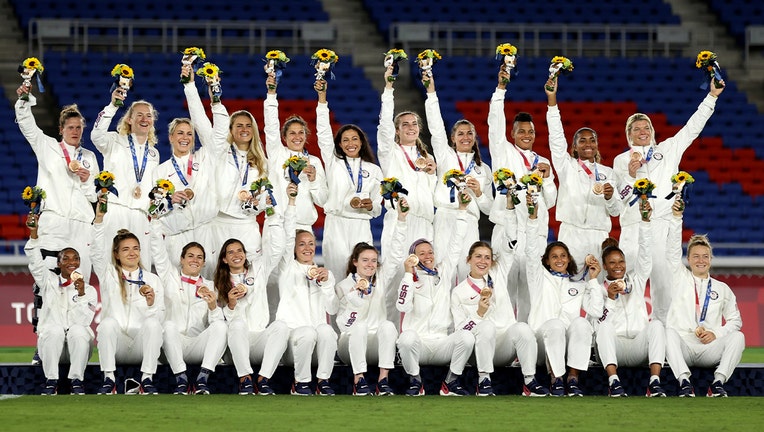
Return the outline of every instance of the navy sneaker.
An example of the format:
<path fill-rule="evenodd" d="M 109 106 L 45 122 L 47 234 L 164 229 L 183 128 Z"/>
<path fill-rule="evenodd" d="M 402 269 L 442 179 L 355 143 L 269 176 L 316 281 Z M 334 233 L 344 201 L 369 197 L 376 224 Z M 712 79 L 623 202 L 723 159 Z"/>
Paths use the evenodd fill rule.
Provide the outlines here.
<path fill-rule="evenodd" d="M 490 378 L 484 378 L 478 385 L 476 395 L 481 397 L 490 396 L 495 396 L 492 387 Z"/>
<path fill-rule="evenodd" d="M 111 378 L 105 378 L 101 387 L 98 392 L 99 395 L 113 395 L 117 393 L 116 384 Z"/>
<path fill-rule="evenodd" d="M 389 386 L 387 377 L 383 379 L 378 381 L 376 391 L 376 395 L 379 396 L 390 396 L 394 395 L 394 393 L 391 387 Z"/>
<path fill-rule="evenodd" d="M 317 382 L 316 390 L 316 394 L 322 396 L 335 396 L 335 392 L 330 385 L 328 380 L 324 379 Z"/>
<path fill-rule="evenodd" d="M 707 397 L 728 397 L 727 393 L 723 387 L 722 383 L 718 380 L 712 383 L 709 387 L 707 393 Z"/>
<path fill-rule="evenodd" d="M 465 396 L 469 394 L 459 383 L 457 378 L 449 383 L 443 382 L 440 391 L 440 396 Z"/>
<path fill-rule="evenodd" d="M 539 397 L 544 397 L 549 395 L 549 390 L 539 384 L 538 383 L 535 378 L 529 383 L 523 385 L 523 389 L 522 396 Z"/>
<path fill-rule="evenodd" d="M 551 383 L 550 390 L 550 395 L 554 397 L 560 397 L 565 395 L 565 391 L 563 383 L 562 378 L 557 378 Z"/>
<path fill-rule="evenodd" d="M 412 396 L 416 397 L 426 395 L 422 384 L 419 380 L 415 379 L 411 379 L 409 387 L 406 391 L 406 396 Z"/>
<path fill-rule="evenodd" d="M 694 389 L 691 383 L 687 379 L 683 379 L 681 383 L 678 395 L 680 397 L 695 397 L 695 394 Z"/>
<path fill-rule="evenodd" d="M 71 394 L 74 395 L 84 395 L 85 393 L 84 386 L 83 382 L 79 379 L 73 379 L 71 382 Z"/>
<path fill-rule="evenodd" d="M 140 394 L 145 395 L 157 395 L 158 393 L 157 389 L 155 387 L 151 378 L 147 378 L 143 380 L 142 381 L 140 387 Z"/>
<path fill-rule="evenodd" d="M 207 385 L 207 380 L 206 378 L 202 378 L 197 380 L 194 386 L 194 394 L 199 395 L 209 395 L 210 393 L 209 389 Z"/>
<path fill-rule="evenodd" d="M 43 389 L 41 393 L 41 395 L 47 395 L 51 396 L 53 395 L 57 395 L 57 380 L 48 379 L 50 380 L 46 380 L 45 384 L 43 385 Z"/>
<path fill-rule="evenodd" d="M 263 396 L 271 395 L 275 395 L 275 391 L 269 386 L 269 382 L 267 378 L 263 377 L 256 383 L 256 390 L 259 395 L 265 395 Z"/>
<path fill-rule="evenodd" d="M 366 396 L 371 394 L 371 391 L 364 377 L 360 377 L 358 382 L 354 384 L 353 389 L 353 396 Z"/>
<path fill-rule="evenodd" d="M 579 386 L 578 381 L 576 378 L 572 378 L 567 382 L 568 388 L 568 396 L 571 397 L 583 397 L 583 393 Z"/>
<path fill-rule="evenodd" d="M 667 396 L 665 391 L 662 387 L 660 382 L 658 380 L 654 380 L 649 383 L 646 394 L 646 397 L 665 397 Z"/>
<path fill-rule="evenodd" d="M 239 395 L 250 395 L 254 394 L 252 379 L 250 375 L 245 376 L 240 378 L 239 389 Z"/>
<path fill-rule="evenodd" d="M 184 395 L 188 394 L 188 389 L 189 391 L 187 380 L 181 377 L 177 377 L 176 380 L 176 387 L 173 394 L 180 395 Z"/>
<path fill-rule="evenodd" d="M 609 396 L 614 398 L 617 397 L 626 397 L 628 396 L 618 379 L 615 379 L 609 386 Z"/>
<path fill-rule="evenodd" d="M 39 354 L 38 350 L 36 350 L 33 356 L 33 358 L 31 364 L 35 366 L 41 366 L 42 364 L 41 358 L 39 355 Z"/>
<path fill-rule="evenodd" d="M 308 383 L 302 382 L 293 383 L 291 395 L 304 396 L 308 396 L 312 395 L 312 391 Z"/>

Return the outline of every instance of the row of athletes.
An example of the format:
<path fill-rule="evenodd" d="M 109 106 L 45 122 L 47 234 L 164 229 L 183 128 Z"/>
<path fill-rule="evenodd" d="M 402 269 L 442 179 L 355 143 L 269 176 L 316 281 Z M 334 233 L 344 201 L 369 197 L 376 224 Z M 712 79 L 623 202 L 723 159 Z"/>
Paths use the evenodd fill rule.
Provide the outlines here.
<path fill-rule="evenodd" d="M 582 396 L 577 375 L 588 368 L 593 339 L 609 378 L 609 396 L 627 396 L 616 373 L 618 365 L 650 367 L 647 397 L 666 396 L 659 377 L 666 358 L 680 384 L 679 397 L 694 397 L 688 366 L 717 367 L 707 396 L 727 396 L 723 386 L 740 360 L 745 344 L 735 297 L 727 285 L 709 276 L 712 252 L 706 237 L 693 237 L 688 247 L 689 270 L 681 262 L 682 201 L 674 202 L 665 258 L 674 270 L 673 300 L 666 325 L 648 317 L 644 290 L 653 264 L 649 249 L 652 238 L 650 203 L 641 205 L 638 260 L 633 271 L 627 271 L 624 252 L 611 243 L 601 251 L 602 264 L 592 256 L 586 257 L 583 279 L 566 243 L 555 241 L 540 250 L 535 242 L 527 242 L 524 251 L 517 248 L 519 214 L 528 213 L 528 233 L 545 229 L 529 196 L 526 208 L 516 209 L 510 196 L 505 200 L 503 237 L 492 246 L 481 240 L 472 244 L 467 257 L 468 275 L 458 285 L 452 285 L 460 258 L 459 247 L 467 231 L 467 203 L 461 203 L 445 255 L 437 256 L 432 242 L 421 238 L 411 244 L 404 259 L 409 213 L 398 206 L 391 254 L 380 264 L 378 250 L 364 242 L 355 245 L 342 280 L 337 282 L 332 272 L 315 264 L 315 237 L 308 231 L 295 229 L 295 199 L 291 194 L 285 214 L 269 216 L 266 221 L 281 239 L 259 253 L 248 253 L 241 241 L 229 238 L 221 249 L 213 281 L 201 276 L 206 250 L 196 241 L 183 247 L 180 269 L 171 264 L 161 239 L 161 224 L 151 222 L 156 275 L 141 265 L 139 238 L 125 230 L 114 236 L 109 254 L 101 209 L 97 206 L 91 256 L 100 285 L 103 306 L 98 331 L 99 360 L 105 378 L 98 394 L 114 394 L 116 363 L 141 363 L 140 393 L 157 394 L 152 378 L 162 349 L 176 379 L 175 394 L 209 394 L 207 381 L 227 349 L 239 377 L 239 394 L 274 394 L 268 382 L 280 362 L 294 366 L 293 395 L 313 395 L 311 365 L 317 363 L 315 394 L 334 395 L 329 379 L 336 354 L 353 368 L 353 395 L 393 395 L 388 379 L 397 349 L 410 382 L 406 395 L 424 395 L 419 365 L 447 365 L 449 369 L 439 393 L 447 397 L 468 395 L 460 376 L 471 356 L 478 372 L 477 396 L 493 396 L 491 375 L 495 367 L 519 362 L 524 379 L 523 396 Z M 33 228 L 26 248 L 32 272 L 44 298 L 38 344 L 46 377 L 43 394 L 57 393 L 58 363 L 63 351 L 69 354 L 72 393 L 84 394 L 83 375 L 94 337 L 90 328 L 97 300 L 95 289 L 76 271 L 81 261 L 76 249 L 64 249 L 59 256 L 58 275 L 47 270 L 39 251 L 37 228 Z M 516 320 L 507 278 L 509 269 L 521 254 L 527 260 L 526 275 L 534 287 L 528 324 Z M 273 268 L 279 268 L 280 299 L 274 322 L 268 319 L 267 279 Z M 387 316 L 385 297 L 391 289 L 396 295 L 396 313 L 400 314 L 400 334 Z M 545 364 L 551 377 L 551 388 L 541 386 L 535 376 L 537 365 Z M 365 380 L 369 362 L 379 365 L 379 377 L 374 391 Z M 201 363 L 201 371 L 192 384 L 186 374 L 186 363 Z M 406 273 L 399 285 L 392 282 L 397 266 Z M 339 338 L 330 324 L 328 316 L 335 315 Z M 261 365 L 254 380 L 252 363 Z M 295 192 L 296 186 L 290 183 L 286 192 Z"/>

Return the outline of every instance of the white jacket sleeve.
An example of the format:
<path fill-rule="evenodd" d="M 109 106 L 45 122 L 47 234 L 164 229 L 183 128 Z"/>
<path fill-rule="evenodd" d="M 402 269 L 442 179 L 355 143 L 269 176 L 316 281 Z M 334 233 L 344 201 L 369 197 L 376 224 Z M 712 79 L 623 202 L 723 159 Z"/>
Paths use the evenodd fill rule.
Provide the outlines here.
<path fill-rule="evenodd" d="M 328 167 L 329 162 L 335 158 L 334 151 L 334 143 L 330 120 L 330 111 L 327 103 L 317 103 L 316 110 L 316 132 L 318 145 L 320 149 L 322 159 Z"/>
<path fill-rule="evenodd" d="M 378 157 L 383 175 L 388 175 L 391 156 L 395 143 L 395 128 L 393 120 L 394 108 L 394 89 L 387 89 L 386 87 L 381 96 L 381 108 L 377 136 L 377 145 Z"/>
<path fill-rule="evenodd" d="M 85 294 L 82 296 L 76 296 L 75 306 L 68 310 L 68 320 L 70 325 L 74 324 L 86 327 L 90 326 L 94 318 L 98 300 L 95 288 L 87 284 L 85 286 Z"/>
<path fill-rule="evenodd" d="M 99 152 L 106 158 L 109 153 L 112 146 L 118 137 L 116 132 L 109 133 L 108 129 L 111 122 L 119 108 L 110 103 L 105 106 L 98 116 L 91 132 L 91 140 Z"/>
<path fill-rule="evenodd" d="M 496 165 L 501 162 L 501 157 L 504 153 L 504 149 L 507 145 L 506 130 L 506 120 L 504 110 L 504 103 L 506 90 L 497 88 L 491 98 L 489 106 L 488 123 L 489 148 L 491 159 L 495 169 L 503 167 Z"/>
<path fill-rule="evenodd" d="M 450 169 L 458 168 L 458 166 L 454 166 L 456 156 L 455 152 L 449 145 L 449 139 L 441 113 L 438 96 L 435 92 L 428 92 L 425 104 L 425 109 L 428 126 L 429 131 L 431 135 L 431 143 L 437 164 L 437 169 L 439 180 L 441 180 L 444 174 Z"/>

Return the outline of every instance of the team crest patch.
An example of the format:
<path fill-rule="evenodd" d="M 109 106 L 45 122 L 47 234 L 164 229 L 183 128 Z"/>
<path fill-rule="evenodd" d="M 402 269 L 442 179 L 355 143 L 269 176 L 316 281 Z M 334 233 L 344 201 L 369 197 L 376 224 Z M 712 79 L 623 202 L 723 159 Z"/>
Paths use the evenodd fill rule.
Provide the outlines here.
<path fill-rule="evenodd" d="M 247 277 L 245 280 L 245 284 L 250 286 L 254 285 L 254 278 L 252 277 Z"/>
<path fill-rule="evenodd" d="M 578 295 L 579 292 L 577 288 L 573 287 L 571 287 L 570 289 L 569 287 L 568 293 L 570 296 L 574 296 Z"/>
<path fill-rule="evenodd" d="M 194 162 L 192 165 L 192 170 L 194 171 L 198 171 L 199 169 L 199 164 L 198 162 Z"/>
<path fill-rule="evenodd" d="M 481 169 L 475 165 L 474 170 L 476 173 L 477 174 L 482 174 Z"/>
<path fill-rule="evenodd" d="M 157 153 L 155 149 L 151 148 L 149 150 L 149 156 L 153 158 L 156 157 L 157 157 Z"/>
<path fill-rule="evenodd" d="M 654 152 L 653 158 L 657 160 L 662 160 L 663 158 L 663 157 L 662 153 L 658 152 L 656 152 L 655 154 Z"/>
<path fill-rule="evenodd" d="M 83 167 L 87 169 L 89 169 L 91 166 L 89 162 L 90 161 L 84 160 L 82 162 Z"/>
<path fill-rule="evenodd" d="M 710 294 L 710 299 L 713 300 L 717 300 L 719 297 L 718 293 L 715 291 L 711 291 Z"/>
<path fill-rule="evenodd" d="M 369 173 L 367 170 L 362 170 L 361 174 L 363 178 L 368 178 L 370 174 Z"/>
<path fill-rule="evenodd" d="M 607 179 L 607 176 L 603 173 L 598 173 L 597 175 L 597 179 L 598 181 L 602 181 Z"/>

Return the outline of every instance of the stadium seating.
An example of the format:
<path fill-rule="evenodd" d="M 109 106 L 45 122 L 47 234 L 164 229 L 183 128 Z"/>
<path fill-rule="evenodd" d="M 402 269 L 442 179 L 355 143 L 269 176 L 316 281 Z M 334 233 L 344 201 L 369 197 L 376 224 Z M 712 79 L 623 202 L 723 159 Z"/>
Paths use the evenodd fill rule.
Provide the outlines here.
<path fill-rule="evenodd" d="M 710 8 L 717 16 L 719 20 L 727 26 L 728 30 L 736 39 L 738 43 L 742 45 L 745 39 L 745 28 L 749 25 L 764 25 L 764 6 L 761 2 L 753 0 L 729 0 L 724 2 L 719 2 L 709 1 L 708 4 Z"/>

